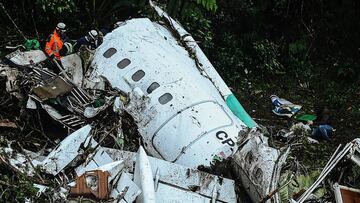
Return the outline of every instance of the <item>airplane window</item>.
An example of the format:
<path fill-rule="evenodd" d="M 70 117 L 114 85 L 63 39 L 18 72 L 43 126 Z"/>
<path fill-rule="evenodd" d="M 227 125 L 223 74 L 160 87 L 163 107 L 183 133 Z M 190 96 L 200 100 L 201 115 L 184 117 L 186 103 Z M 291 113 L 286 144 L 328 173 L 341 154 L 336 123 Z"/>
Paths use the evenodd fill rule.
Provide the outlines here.
<path fill-rule="evenodd" d="M 165 104 L 172 100 L 173 98 L 173 97 L 170 93 L 166 93 L 164 94 L 161 96 L 160 96 L 158 100 L 160 104 Z"/>
<path fill-rule="evenodd" d="M 105 51 L 103 55 L 105 58 L 109 58 L 117 52 L 118 51 L 114 48 L 109 48 L 106 52 Z"/>
<path fill-rule="evenodd" d="M 139 70 L 135 72 L 132 76 L 132 80 L 136 82 L 143 78 L 145 76 L 145 72 L 143 70 Z"/>
<path fill-rule="evenodd" d="M 129 59 L 125 58 L 126 59 L 121 60 L 117 65 L 118 68 L 123 69 L 128 66 L 131 62 Z"/>
<path fill-rule="evenodd" d="M 149 94 L 150 94 L 156 89 L 160 86 L 157 82 L 154 82 L 148 87 L 147 92 Z"/>

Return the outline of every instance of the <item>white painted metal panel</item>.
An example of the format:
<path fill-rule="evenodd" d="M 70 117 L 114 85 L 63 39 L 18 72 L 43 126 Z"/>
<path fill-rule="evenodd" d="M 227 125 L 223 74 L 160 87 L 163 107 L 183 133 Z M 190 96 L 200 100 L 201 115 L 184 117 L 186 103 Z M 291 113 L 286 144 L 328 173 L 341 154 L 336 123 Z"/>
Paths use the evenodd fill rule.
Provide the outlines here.
<path fill-rule="evenodd" d="M 201 194 L 194 193 L 174 187 L 172 187 L 168 185 L 160 183 L 158 187 L 158 191 L 156 193 L 156 197 L 158 202 L 165 203 L 208 203 L 212 200 L 210 198 L 199 195 Z"/>
<path fill-rule="evenodd" d="M 141 194 L 141 190 L 132 180 L 132 174 L 131 174 L 124 172 L 121 175 L 120 179 L 117 184 L 115 188 L 111 191 L 110 196 L 111 197 L 117 199 L 121 196 L 123 195 L 123 200 L 124 200 L 128 203 L 134 202 L 137 196 Z"/>
<path fill-rule="evenodd" d="M 82 85 L 84 75 L 83 72 L 82 61 L 79 55 L 77 54 L 70 54 L 72 55 L 68 55 L 61 58 L 61 64 L 69 76 L 73 83 L 79 87 L 83 86 Z"/>
<path fill-rule="evenodd" d="M 197 139 L 203 139 L 206 134 L 223 127 L 232 125 L 232 120 L 217 103 L 209 101 L 209 102 L 202 103 L 191 107 L 185 110 L 178 114 L 165 124 L 155 135 L 153 139 L 153 143 L 155 147 L 164 158 L 165 159 L 171 161 L 175 161 L 182 152 L 186 154 L 186 148 L 192 143 L 197 141 Z M 218 115 L 224 115 L 224 116 L 217 117 Z M 186 136 L 180 136 L 182 135 L 188 135 Z M 216 140 L 216 137 L 212 138 Z"/>
<path fill-rule="evenodd" d="M 267 141 L 264 141 L 265 137 L 258 132 L 253 132 L 250 134 L 251 138 L 247 142 L 242 148 L 241 150 L 237 151 L 233 157 L 234 163 L 234 167 L 235 171 L 239 176 L 242 182 L 242 184 L 246 186 L 246 189 L 251 198 L 253 202 L 258 202 L 268 194 L 279 186 L 277 184 L 279 179 L 281 166 L 284 162 L 289 150 L 288 150 L 283 154 L 278 150 L 267 145 Z M 278 194 L 274 194 L 273 198 L 277 198 Z"/>
<path fill-rule="evenodd" d="M 238 129 L 234 125 L 226 127 L 220 128 L 215 131 L 208 133 L 203 137 L 190 145 L 186 148 L 186 152 L 177 159 L 175 163 L 195 168 L 198 166 L 198 163 L 203 163 L 206 167 L 212 164 L 214 159 L 218 158 L 225 159 L 231 156 L 238 150 L 237 141 L 237 137 L 239 133 Z"/>
<path fill-rule="evenodd" d="M 77 176 L 80 176 L 86 172 L 86 171 L 95 170 L 102 166 L 103 166 L 111 163 L 115 161 L 100 147 L 95 153 L 96 154 L 90 154 L 88 157 L 88 159 L 89 159 L 90 156 L 90 160 L 88 160 L 85 161 L 86 166 L 81 166 L 75 169 Z M 94 146 L 93 144 L 92 146 Z"/>
<path fill-rule="evenodd" d="M 138 198 L 137 197 L 137 202 L 140 203 L 155 203 L 156 195 L 155 196 L 154 183 L 153 176 L 150 163 L 146 153 L 143 148 L 143 147 L 140 146 L 136 157 L 137 157 L 135 165 L 134 178 L 134 182 L 140 187 L 142 192 Z"/>
<path fill-rule="evenodd" d="M 199 196 L 191 193 L 196 193 L 205 198 L 211 198 L 213 194 L 213 189 L 216 184 L 217 190 L 217 201 L 226 202 L 236 202 L 235 181 L 226 178 L 222 178 L 214 175 L 181 165 L 173 163 L 168 162 L 163 160 L 152 157 L 148 157 L 150 162 L 153 177 L 155 180 L 155 175 L 157 170 L 159 170 L 159 183 L 158 187 L 162 184 L 164 184 L 174 188 L 178 188 L 182 191 L 176 190 L 172 192 L 180 192 L 178 194 L 172 193 L 170 194 L 176 196 L 180 194 L 187 194 L 188 197 L 184 195 L 183 199 L 189 198 L 195 196 Z M 124 165 L 130 173 L 134 172 L 132 167 L 136 157 L 136 153 L 119 150 L 108 148 L 103 149 L 110 155 L 112 159 L 117 160 L 124 160 Z M 163 193 L 158 189 L 156 192 L 156 198 L 160 195 L 159 193 L 165 197 L 167 197 L 169 193 Z M 198 188 L 196 192 L 192 192 L 189 188 L 196 187 Z M 181 192 L 183 191 L 187 193 Z"/>
<path fill-rule="evenodd" d="M 17 51 L 13 52 L 6 56 L 6 58 L 7 58 L 15 64 L 21 66 L 27 66 L 31 65 L 36 64 L 43 61 L 47 58 L 44 52 L 40 50 L 32 50 L 24 52 L 19 51 L 21 50 L 15 50 Z"/>
<path fill-rule="evenodd" d="M 91 130 L 91 126 L 90 125 L 86 125 L 68 136 L 44 159 L 42 163 L 42 167 L 49 173 L 55 175 L 57 174 L 67 166 L 75 157 L 79 155 L 79 149 L 82 144 L 86 143 L 87 139 L 89 136 Z"/>

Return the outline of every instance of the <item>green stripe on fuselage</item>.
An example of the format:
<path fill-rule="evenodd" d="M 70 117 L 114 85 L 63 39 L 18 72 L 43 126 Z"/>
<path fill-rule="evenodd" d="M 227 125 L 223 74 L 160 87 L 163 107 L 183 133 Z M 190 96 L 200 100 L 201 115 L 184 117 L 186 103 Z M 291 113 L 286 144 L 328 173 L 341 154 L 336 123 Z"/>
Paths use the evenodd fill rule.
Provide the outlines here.
<path fill-rule="evenodd" d="M 235 115 L 250 128 L 257 127 L 257 123 L 251 118 L 237 99 L 233 93 L 226 98 L 226 103 L 227 105 L 234 114 Z"/>

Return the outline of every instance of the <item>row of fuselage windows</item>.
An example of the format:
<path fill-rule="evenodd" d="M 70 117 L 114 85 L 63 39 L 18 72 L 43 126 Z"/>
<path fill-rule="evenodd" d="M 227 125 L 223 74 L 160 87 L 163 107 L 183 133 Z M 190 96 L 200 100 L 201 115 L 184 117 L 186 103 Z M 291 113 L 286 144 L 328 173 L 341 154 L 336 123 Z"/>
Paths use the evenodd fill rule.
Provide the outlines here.
<path fill-rule="evenodd" d="M 169 93 L 165 93 L 158 98 L 159 103 L 163 105 L 167 103 L 173 99 L 173 96 Z M 142 70 L 138 70 L 131 77 L 133 81 L 137 82 L 141 80 L 145 75 L 145 72 Z M 123 69 L 128 66 L 131 62 L 129 59 L 126 58 L 117 63 L 117 67 L 120 69 Z M 115 48 L 110 48 L 106 51 L 105 51 L 103 55 L 105 58 L 109 58 L 114 55 L 117 51 Z M 153 82 L 147 89 L 147 93 L 150 94 L 156 89 L 161 86 L 156 82 Z"/>

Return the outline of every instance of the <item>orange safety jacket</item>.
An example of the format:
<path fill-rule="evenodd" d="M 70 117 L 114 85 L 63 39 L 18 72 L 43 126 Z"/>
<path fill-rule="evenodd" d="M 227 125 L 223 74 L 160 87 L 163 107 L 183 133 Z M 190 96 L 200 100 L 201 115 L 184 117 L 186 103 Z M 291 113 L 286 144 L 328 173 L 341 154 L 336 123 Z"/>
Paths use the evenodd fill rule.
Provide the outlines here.
<path fill-rule="evenodd" d="M 54 34 L 51 34 L 47 42 L 46 43 L 45 51 L 49 56 L 54 55 L 56 59 L 60 59 L 61 57 L 59 52 L 61 49 L 64 43 L 61 39 L 55 29 L 53 33 Z"/>

